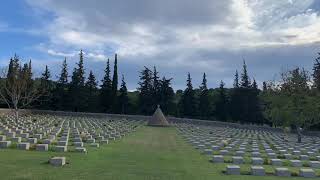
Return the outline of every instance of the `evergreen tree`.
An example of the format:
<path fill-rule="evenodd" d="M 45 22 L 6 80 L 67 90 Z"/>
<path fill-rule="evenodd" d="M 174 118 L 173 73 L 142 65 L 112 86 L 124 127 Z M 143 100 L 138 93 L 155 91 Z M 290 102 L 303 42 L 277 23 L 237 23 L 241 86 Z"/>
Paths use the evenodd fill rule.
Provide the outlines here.
<path fill-rule="evenodd" d="M 166 79 L 164 76 L 161 81 L 160 79 L 159 95 L 160 93 L 160 100 L 158 104 L 159 104 L 164 114 L 169 114 L 171 115 L 175 113 L 174 94 L 175 96 L 173 88 L 171 86 L 171 80 L 173 79 Z"/>
<path fill-rule="evenodd" d="M 98 96 L 97 92 L 98 92 L 97 86 L 98 86 L 96 79 L 92 71 L 90 71 L 87 82 L 85 83 L 86 89 L 86 101 L 87 99 L 86 107 L 86 111 L 93 112 L 97 112 Z"/>
<path fill-rule="evenodd" d="M 119 109 L 121 110 L 121 114 L 126 114 L 128 113 L 129 99 L 126 85 L 123 74 L 122 76 L 122 79 L 121 86 L 119 90 L 119 98 L 118 96 L 119 102 Z"/>
<path fill-rule="evenodd" d="M 117 54 L 115 54 L 114 69 L 112 70 L 114 70 L 113 74 L 112 85 L 111 91 L 112 91 L 111 97 L 112 101 L 111 100 L 112 104 L 112 111 L 113 113 L 117 113 L 118 110 L 117 109 L 118 105 L 116 104 L 118 103 L 117 100 L 118 83 L 118 79 L 117 64 Z"/>
<path fill-rule="evenodd" d="M 108 58 L 107 65 L 104 71 L 105 73 L 104 77 L 102 81 L 100 97 L 100 102 L 102 107 L 102 111 L 105 112 L 110 112 L 111 104 L 111 100 L 112 84 L 110 76 L 110 63 Z"/>
<path fill-rule="evenodd" d="M 268 90 L 267 85 L 267 84 L 264 80 L 263 85 L 263 92 L 266 92 Z"/>
<path fill-rule="evenodd" d="M 219 89 L 219 96 L 218 100 L 216 104 L 216 113 L 215 113 L 218 119 L 222 121 L 227 121 L 228 115 L 228 100 L 225 88 L 224 89 L 225 83 L 222 81 L 221 81 Z"/>
<path fill-rule="evenodd" d="M 236 71 L 235 76 L 233 87 L 235 88 L 239 88 L 239 76 L 238 71 Z"/>
<path fill-rule="evenodd" d="M 138 83 L 140 87 L 138 88 L 139 94 L 138 99 L 139 103 L 140 111 L 143 115 L 151 115 L 153 112 L 154 111 L 153 106 L 153 93 L 152 72 L 149 68 L 145 67 L 144 66 L 144 70 L 140 72 L 140 77 L 139 75 L 140 81 L 139 83 Z"/>
<path fill-rule="evenodd" d="M 196 116 L 196 112 L 197 106 L 196 104 L 195 93 L 193 89 L 191 76 L 189 72 L 188 74 L 187 83 L 187 87 L 184 91 L 183 95 L 181 99 L 181 112 L 185 118 L 186 117 L 191 118 Z"/>
<path fill-rule="evenodd" d="M 200 117 L 203 119 L 208 119 L 210 114 L 210 107 L 209 96 L 209 92 L 207 86 L 207 82 L 206 75 L 204 72 L 203 76 L 203 80 L 202 83 L 200 87 L 200 91 L 199 106 Z"/>
<path fill-rule="evenodd" d="M 153 98 L 153 109 L 156 109 L 157 106 L 160 102 L 161 97 L 160 90 L 161 83 L 159 79 L 159 75 L 158 77 L 159 72 L 157 70 L 155 66 L 154 67 L 152 79 L 153 83 L 153 90 L 152 94 Z"/>
<path fill-rule="evenodd" d="M 87 82 L 86 81 L 86 86 L 89 91 L 89 95 L 92 95 L 96 92 L 97 88 L 97 84 L 96 79 L 92 71 L 90 71 Z"/>
<path fill-rule="evenodd" d="M 69 93 L 71 100 L 69 103 L 71 108 L 71 110 L 78 112 L 79 111 L 83 111 L 85 106 L 86 99 L 85 94 L 85 76 L 84 78 L 85 70 L 83 64 L 83 52 L 81 49 L 79 56 L 79 62 L 77 63 L 77 67 L 74 68 L 71 80 L 70 85 Z"/>
<path fill-rule="evenodd" d="M 63 62 L 61 71 L 60 76 L 58 82 L 59 84 L 63 85 L 67 85 L 68 83 L 68 73 L 67 62 L 66 57 Z"/>
<path fill-rule="evenodd" d="M 243 73 L 241 75 L 241 87 L 244 88 L 249 88 L 251 84 L 250 81 L 247 70 L 247 66 L 245 60 L 243 63 Z"/>
<path fill-rule="evenodd" d="M 253 79 L 252 87 L 254 90 L 258 90 L 258 86 L 255 79 Z"/>
<path fill-rule="evenodd" d="M 320 53 L 317 54 L 319 55 L 315 60 L 315 62 L 313 68 L 313 75 L 312 73 L 313 79 L 313 86 L 316 90 L 320 91 Z"/>
<path fill-rule="evenodd" d="M 44 73 L 43 71 L 41 78 L 40 79 L 40 90 L 38 91 L 46 92 L 48 92 L 39 98 L 39 103 L 33 104 L 39 106 L 39 108 L 44 109 L 49 109 L 51 108 L 52 100 L 52 82 L 50 81 L 51 75 L 47 65 L 45 67 Z"/>
<path fill-rule="evenodd" d="M 67 103 L 70 101 L 71 101 L 69 96 L 68 93 L 68 71 L 67 62 L 66 58 L 65 58 L 62 64 L 60 75 L 58 80 L 57 83 L 56 87 L 53 91 L 52 104 L 51 106 L 53 110 L 68 110 L 69 108 Z"/>

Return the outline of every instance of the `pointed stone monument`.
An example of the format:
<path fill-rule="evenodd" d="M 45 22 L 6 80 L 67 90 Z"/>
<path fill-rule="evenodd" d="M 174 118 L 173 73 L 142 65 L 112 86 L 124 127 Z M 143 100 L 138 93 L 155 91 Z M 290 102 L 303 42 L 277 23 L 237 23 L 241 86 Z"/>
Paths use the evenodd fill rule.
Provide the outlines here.
<path fill-rule="evenodd" d="M 162 111 L 160 108 L 160 106 L 159 104 L 156 110 L 153 115 L 148 122 L 148 126 L 160 126 L 164 127 L 169 126 L 169 124 Z"/>

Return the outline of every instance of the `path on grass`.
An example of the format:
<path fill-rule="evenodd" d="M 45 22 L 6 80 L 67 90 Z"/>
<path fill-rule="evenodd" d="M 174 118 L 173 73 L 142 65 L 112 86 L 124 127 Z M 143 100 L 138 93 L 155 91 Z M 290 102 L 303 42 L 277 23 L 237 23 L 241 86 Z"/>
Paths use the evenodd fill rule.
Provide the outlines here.
<path fill-rule="evenodd" d="M 98 179 L 133 180 L 195 180 L 199 179 L 204 180 L 215 179 L 219 180 L 228 179 L 256 179 L 256 177 L 244 176 L 228 176 L 221 173 L 225 166 L 224 164 L 213 164 L 208 162 L 210 157 L 201 154 L 183 141 L 174 128 L 141 127 L 134 133 L 124 138 L 120 141 L 115 142 L 108 145 L 103 145 L 98 149 L 88 148 L 88 154 L 68 153 L 62 154 L 51 152 L 43 152 L 12 150 L 13 149 L 0 150 L 0 179 L 69 179 L 89 179 L 94 180 Z M 46 163 L 51 156 L 66 156 L 69 164 L 61 168 L 55 168 Z M 274 177 L 259 177 L 259 179 L 274 179 Z"/>

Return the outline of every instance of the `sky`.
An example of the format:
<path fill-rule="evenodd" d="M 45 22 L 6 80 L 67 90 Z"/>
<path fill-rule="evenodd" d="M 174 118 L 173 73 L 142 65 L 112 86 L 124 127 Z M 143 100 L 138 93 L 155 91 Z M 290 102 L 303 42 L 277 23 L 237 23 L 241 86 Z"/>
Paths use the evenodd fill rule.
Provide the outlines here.
<path fill-rule="evenodd" d="M 243 59 L 247 64 L 250 77 L 255 79 L 260 85 L 264 81 L 277 79 L 280 71 L 296 67 L 303 67 L 311 71 L 314 60 L 320 50 L 320 0 L 178 0 L 67 0 L 11 0 L 2 2 L 0 9 L 0 67 L 6 67 L 10 58 L 16 53 L 23 61 L 32 60 L 35 77 L 39 76 L 47 64 L 55 80 L 60 71 L 63 58 L 67 58 L 70 75 L 79 57 L 79 50 L 83 49 L 85 53 L 85 63 L 86 71 L 92 70 L 96 76 L 98 81 L 102 79 L 108 57 L 113 64 L 114 53 L 118 53 L 119 73 L 124 75 L 129 90 L 133 90 L 138 87 L 139 73 L 145 66 L 150 67 L 156 66 L 162 77 L 173 78 L 172 82 L 174 89 L 185 89 L 187 73 L 191 72 L 194 88 L 201 84 L 203 72 L 207 74 L 209 88 L 216 88 L 222 79 L 231 88 L 236 70 L 242 71 Z"/>

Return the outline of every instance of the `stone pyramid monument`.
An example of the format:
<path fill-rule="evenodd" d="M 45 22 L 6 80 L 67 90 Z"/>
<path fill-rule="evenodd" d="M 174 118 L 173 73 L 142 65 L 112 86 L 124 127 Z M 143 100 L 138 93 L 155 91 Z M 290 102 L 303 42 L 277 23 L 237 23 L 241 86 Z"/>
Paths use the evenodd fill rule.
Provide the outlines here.
<path fill-rule="evenodd" d="M 156 110 L 153 115 L 148 122 L 148 126 L 161 126 L 166 127 L 164 126 L 169 126 L 169 124 L 162 111 L 160 108 L 160 106 L 159 104 Z"/>

